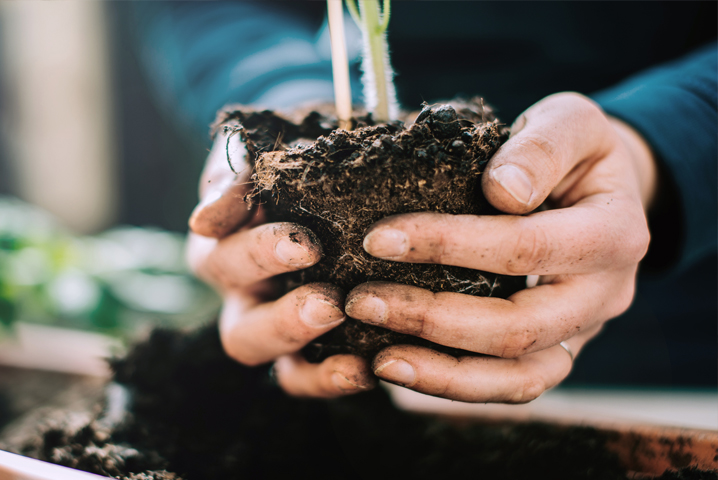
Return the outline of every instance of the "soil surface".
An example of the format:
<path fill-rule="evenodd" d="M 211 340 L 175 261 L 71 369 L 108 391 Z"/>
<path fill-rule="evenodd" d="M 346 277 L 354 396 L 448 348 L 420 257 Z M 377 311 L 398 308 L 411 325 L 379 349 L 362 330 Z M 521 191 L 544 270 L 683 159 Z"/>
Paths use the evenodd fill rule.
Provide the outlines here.
<path fill-rule="evenodd" d="M 331 401 L 290 398 L 271 382 L 267 367 L 249 368 L 232 361 L 222 351 L 216 324 L 191 332 L 156 330 L 149 340 L 135 347 L 126 357 L 112 362 L 115 373 L 100 414 L 87 413 L 84 422 L 66 417 L 40 426 L 21 442 L 3 447 L 35 458 L 115 478 L 142 480 L 184 480 L 304 478 L 321 479 L 471 478 L 504 479 L 629 479 L 614 454 L 604 449 L 608 436 L 590 428 L 569 428 L 540 424 L 463 424 L 397 411 L 381 388 L 368 393 Z M 661 480 L 682 479 L 700 480 L 715 479 L 715 473 L 687 469 L 662 475 Z"/>
<path fill-rule="evenodd" d="M 253 177 L 257 188 L 246 200 L 263 206 L 269 221 L 288 221 L 307 227 L 317 238 L 310 238 L 323 247 L 324 257 L 315 266 L 285 276 L 285 287 L 289 289 L 310 282 L 330 282 L 347 291 L 366 281 L 389 281 L 412 285 L 434 291 L 449 291 L 475 295 L 505 298 L 525 286 L 525 277 L 511 277 L 452 266 L 384 261 L 368 255 L 361 246 L 367 229 L 378 220 L 393 214 L 417 212 L 488 215 L 500 213 L 485 200 L 480 187 L 481 173 L 491 157 L 508 137 L 508 131 L 480 99 L 443 105 L 426 106 L 408 128 L 402 122 L 374 125 L 369 116 L 355 120 L 355 130 L 333 130 L 333 122 L 315 111 L 296 124 L 268 111 L 237 110 L 223 114 L 223 125 L 246 141 L 255 172 Z M 400 343 L 422 344 L 455 355 L 466 353 L 349 319 L 304 350 L 310 360 L 319 361 L 332 354 L 351 353 L 373 358 L 385 346 Z M 306 232 L 295 233 L 307 237 Z"/>

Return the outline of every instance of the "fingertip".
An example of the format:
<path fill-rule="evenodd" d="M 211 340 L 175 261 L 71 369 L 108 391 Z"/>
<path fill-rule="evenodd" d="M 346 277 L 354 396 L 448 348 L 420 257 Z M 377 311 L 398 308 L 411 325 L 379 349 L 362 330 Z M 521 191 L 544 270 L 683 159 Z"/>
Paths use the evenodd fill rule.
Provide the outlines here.
<path fill-rule="evenodd" d="M 217 189 L 207 193 L 193 211 L 188 222 L 190 230 L 204 237 L 223 238 L 236 230 L 249 219 L 255 210 L 254 206 L 247 204 L 224 191 Z"/>
<path fill-rule="evenodd" d="M 282 263 L 294 267 L 305 268 L 315 264 L 320 261 L 323 255 L 323 247 L 320 241 L 312 231 L 302 226 L 286 222 L 282 222 L 266 226 L 272 230 L 272 234 L 277 238 L 274 248 L 274 254 Z"/>
<path fill-rule="evenodd" d="M 306 289 L 307 292 L 300 307 L 299 317 L 305 324 L 315 328 L 326 329 L 330 327 L 332 328 L 342 323 L 346 320 L 346 315 L 343 308 L 344 300 L 344 294 L 341 288 L 327 283 L 316 283 L 306 285 L 300 288 Z"/>
<path fill-rule="evenodd" d="M 331 382 L 341 395 L 349 395 L 368 391 L 376 387 L 377 383 L 377 379 L 372 373 L 367 361 L 362 358 L 351 355 L 341 355 L 336 361 L 340 363 L 332 373 L 330 378 Z"/>
<path fill-rule="evenodd" d="M 363 295 L 354 295 L 346 304 L 345 308 L 348 315 L 355 319 L 371 325 L 382 325 L 386 323 L 387 317 L 387 307 L 386 302 L 376 295 L 369 294 Z"/>
<path fill-rule="evenodd" d="M 513 214 L 523 214 L 531 211 L 537 207 L 537 193 L 529 174 L 521 167 L 511 163 L 506 163 L 493 167 L 489 167 L 482 177 L 482 190 L 487 200 L 500 211 Z"/>
<path fill-rule="evenodd" d="M 299 354 L 284 355 L 277 359 L 274 370 L 277 382 L 288 394 L 301 397 L 332 398 L 364 392 L 372 389 L 377 385 L 377 380 L 372 374 L 367 362 L 363 358 L 353 355 L 338 355 L 327 358 L 320 364 L 311 364 Z"/>
<path fill-rule="evenodd" d="M 443 383 L 450 378 L 445 374 L 460 362 L 457 358 L 430 348 L 413 345 L 394 345 L 381 351 L 372 361 L 372 370 L 377 377 L 391 383 L 425 393 L 437 395 L 436 391 L 447 386 Z"/>
<path fill-rule="evenodd" d="M 384 227 L 371 229 L 365 237 L 363 241 L 363 247 L 366 252 L 375 257 L 391 260 L 400 258 L 407 253 L 409 246 L 409 240 L 407 234 L 400 230 L 394 228 Z"/>
<path fill-rule="evenodd" d="M 387 357 L 382 362 L 374 363 L 374 375 L 386 381 L 406 387 L 411 387 L 416 383 L 417 379 L 416 371 L 413 365 L 401 358 L 395 358 Z"/>

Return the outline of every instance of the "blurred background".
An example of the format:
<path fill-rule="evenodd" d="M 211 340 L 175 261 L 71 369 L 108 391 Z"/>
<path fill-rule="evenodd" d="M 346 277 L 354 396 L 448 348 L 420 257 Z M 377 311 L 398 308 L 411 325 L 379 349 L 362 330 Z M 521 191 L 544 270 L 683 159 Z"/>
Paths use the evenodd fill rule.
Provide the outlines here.
<path fill-rule="evenodd" d="M 190 213 L 196 201 L 196 183 L 207 151 L 208 139 L 187 132 L 161 114 L 141 75 L 134 49 L 129 7 L 123 2 L 60 1 L 0 2 L 0 337 L 19 334 L 25 322 L 76 327 L 126 338 L 146 329 L 150 323 L 185 324 L 210 319 L 218 304 L 214 294 L 188 274 L 183 258 L 183 239 Z"/>
<path fill-rule="evenodd" d="M 1 129 L 0 192 L 17 196 L 53 213 L 69 228 L 78 233 L 95 233 L 115 224 L 154 225 L 175 231 L 185 232 L 187 218 L 196 200 L 196 181 L 206 153 L 207 139 L 185 134 L 160 114 L 144 82 L 133 50 L 129 8 L 121 2 L 58 2 L 24 1 L 20 2 L 0 2 L 1 80 L 0 101 Z"/>

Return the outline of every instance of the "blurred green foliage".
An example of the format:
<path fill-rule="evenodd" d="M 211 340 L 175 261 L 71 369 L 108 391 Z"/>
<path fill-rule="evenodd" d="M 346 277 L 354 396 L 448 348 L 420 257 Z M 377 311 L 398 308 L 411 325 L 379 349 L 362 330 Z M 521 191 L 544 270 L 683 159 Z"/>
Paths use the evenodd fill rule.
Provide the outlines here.
<path fill-rule="evenodd" d="M 128 337 L 150 326 L 160 324 L 187 325 L 208 320 L 219 309 L 219 299 L 212 290 L 192 276 L 184 262 L 184 236 L 151 228 L 119 227 L 94 236 L 74 236 L 62 228 L 49 214 L 16 199 L 0 197 L 0 335 L 10 330 L 15 321 L 52 324 Z"/>

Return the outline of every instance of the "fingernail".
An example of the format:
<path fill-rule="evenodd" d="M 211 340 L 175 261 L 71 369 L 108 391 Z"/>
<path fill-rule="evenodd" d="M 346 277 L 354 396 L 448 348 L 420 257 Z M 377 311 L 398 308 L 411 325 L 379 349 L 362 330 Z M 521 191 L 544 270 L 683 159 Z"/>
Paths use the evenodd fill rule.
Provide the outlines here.
<path fill-rule="evenodd" d="M 379 325 L 386 323 L 387 309 L 386 303 L 381 299 L 373 295 L 367 295 L 354 298 L 349 301 L 346 306 L 347 314 L 356 319 L 368 324 Z"/>
<path fill-rule="evenodd" d="M 344 391 L 348 390 L 365 389 L 369 387 L 366 385 L 361 385 L 353 382 L 338 372 L 334 372 L 331 377 L 332 383 L 340 389 Z"/>
<path fill-rule="evenodd" d="M 310 295 L 305 300 L 300 311 L 300 318 L 306 324 L 313 327 L 325 327 L 343 322 L 346 317 L 340 308 L 318 296 Z"/>
<path fill-rule="evenodd" d="M 280 260 L 285 263 L 292 266 L 310 266 L 313 262 L 309 250 L 300 244 L 284 237 L 283 239 L 279 240 L 275 246 L 275 253 Z"/>
<path fill-rule="evenodd" d="M 526 205 L 529 203 L 533 190 L 531 182 L 525 172 L 519 168 L 510 164 L 506 164 L 492 170 L 491 173 L 492 178 L 497 182 L 515 199 L 519 202 Z"/>
<path fill-rule="evenodd" d="M 416 379 L 415 369 L 406 361 L 399 359 L 395 359 L 387 362 L 376 368 L 374 372 L 375 375 L 385 380 L 404 386 L 412 386 Z"/>
<path fill-rule="evenodd" d="M 389 258 L 401 256 L 407 252 L 408 246 L 408 239 L 405 233 L 399 230 L 385 228 L 372 231 L 365 238 L 363 244 L 365 250 L 370 254 L 379 258 Z"/>

